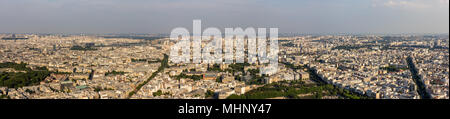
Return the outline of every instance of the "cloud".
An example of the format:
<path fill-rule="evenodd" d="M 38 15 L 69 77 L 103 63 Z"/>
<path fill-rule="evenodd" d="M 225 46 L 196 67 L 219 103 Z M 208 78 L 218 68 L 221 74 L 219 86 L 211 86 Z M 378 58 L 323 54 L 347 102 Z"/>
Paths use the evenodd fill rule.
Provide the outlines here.
<path fill-rule="evenodd" d="M 449 0 L 373 0 L 372 6 L 375 7 L 384 7 L 395 8 L 406 9 L 415 10 L 419 9 L 438 8 L 448 8 L 449 4 Z"/>
<path fill-rule="evenodd" d="M 419 3 L 421 2 L 413 1 L 408 1 L 396 0 L 398 1 L 392 0 L 390 0 L 386 2 L 385 1 L 384 6 L 391 7 L 403 7 L 418 8 L 428 8 L 429 6 L 430 5 Z"/>

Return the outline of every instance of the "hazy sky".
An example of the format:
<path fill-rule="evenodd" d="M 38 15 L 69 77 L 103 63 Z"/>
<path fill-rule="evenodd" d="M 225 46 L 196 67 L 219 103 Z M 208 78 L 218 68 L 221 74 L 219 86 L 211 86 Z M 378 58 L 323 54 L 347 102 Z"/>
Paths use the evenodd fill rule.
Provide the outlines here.
<path fill-rule="evenodd" d="M 280 33 L 287 33 L 291 32 L 300 33 L 449 33 L 449 0 L 0 0 L 0 33 L 169 33 L 174 27 L 181 27 L 192 28 L 192 19 L 201 19 L 203 27 L 217 27 L 224 31 L 223 27 L 278 27 Z"/>

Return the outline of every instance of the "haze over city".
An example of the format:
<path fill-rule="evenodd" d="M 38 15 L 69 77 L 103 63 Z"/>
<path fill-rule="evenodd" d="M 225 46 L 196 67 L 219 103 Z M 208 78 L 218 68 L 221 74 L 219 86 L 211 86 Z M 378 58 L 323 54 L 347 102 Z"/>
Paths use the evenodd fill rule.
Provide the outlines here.
<path fill-rule="evenodd" d="M 194 0 L 190 1 L 174 0 L 129 0 L 125 1 L 119 0 L 1 0 L 0 5 L 0 33 L 127 33 L 169 33 L 174 27 L 181 27 L 192 28 L 192 19 L 202 19 L 203 28 L 210 27 L 217 27 L 221 29 L 228 27 L 275 27 L 280 29 L 280 33 L 366 33 L 370 34 L 381 33 L 449 33 L 449 0 L 323 0 L 279 0 L 275 1 L 263 0 Z"/>

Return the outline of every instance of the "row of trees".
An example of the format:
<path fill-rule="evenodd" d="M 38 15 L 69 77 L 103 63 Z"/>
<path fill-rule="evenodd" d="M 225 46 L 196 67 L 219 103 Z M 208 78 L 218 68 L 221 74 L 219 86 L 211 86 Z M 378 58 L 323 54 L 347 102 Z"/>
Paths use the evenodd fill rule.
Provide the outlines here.
<path fill-rule="evenodd" d="M 144 59 L 136 59 L 132 58 L 131 61 L 134 62 L 148 62 L 149 64 L 153 63 L 157 63 L 161 62 L 161 59 L 152 60 Z"/>
<path fill-rule="evenodd" d="M 109 71 L 105 73 L 105 76 L 112 75 L 123 75 L 127 72 L 120 71 L 116 71 L 114 70 L 110 72 Z"/>
<path fill-rule="evenodd" d="M 387 70 L 389 72 L 398 72 L 402 70 L 406 70 L 409 68 L 404 67 L 400 67 L 392 65 L 390 65 L 386 67 L 380 67 L 380 69 L 385 70 Z"/>
<path fill-rule="evenodd" d="M 208 69 L 206 70 L 211 71 L 221 72 L 224 70 L 221 69 L 219 64 L 213 64 L 213 66 L 212 67 L 208 67 Z"/>
<path fill-rule="evenodd" d="M 182 78 L 185 78 L 194 80 L 195 81 L 200 80 L 204 77 L 201 75 L 190 75 L 190 76 L 183 73 L 182 73 L 176 76 L 177 81 L 178 80 Z"/>
<path fill-rule="evenodd" d="M 423 82 L 419 74 L 418 75 L 418 71 L 417 68 L 416 68 L 412 58 L 413 57 L 409 56 L 407 58 L 407 63 L 410 70 L 412 74 L 412 77 L 416 84 L 418 88 L 417 87 L 417 92 L 418 92 L 422 99 L 431 99 L 431 95 L 426 91 L 426 86 Z"/>
<path fill-rule="evenodd" d="M 107 87 L 103 88 L 99 86 L 96 87 L 94 87 L 94 91 L 97 92 L 108 90 L 115 90 L 111 88 L 105 88 Z"/>
<path fill-rule="evenodd" d="M 146 59 L 136 59 L 132 58 L 131 61 L 134 62 L 146 62 L 148 60 Z"/>
<path fill-rule="evenodd" d="M 98 50 L 96 48 L 88 47 L 84 47 L 76 45 L 74 46 L 73 46 L 69 49 L 72 50 L 76 50 L 85 51 L 89 51 Z"/>
<path fill-rule="evenodd" d="M 160 66 L 157 71 L 152 73 L 152 75 L 145 81 L 137 86 L 135 90 L 131 91 L 128 96 L 129 99 L 131 97 L 138 91 L 146 84 L 151 80 L 156 77 L 157 74 L 161 72 L 166 68 L 169 67 L 168 62 L 168 57 L 169 59 L 168 55 L 164 54 L 164 59 L 162 61 Z"/>

